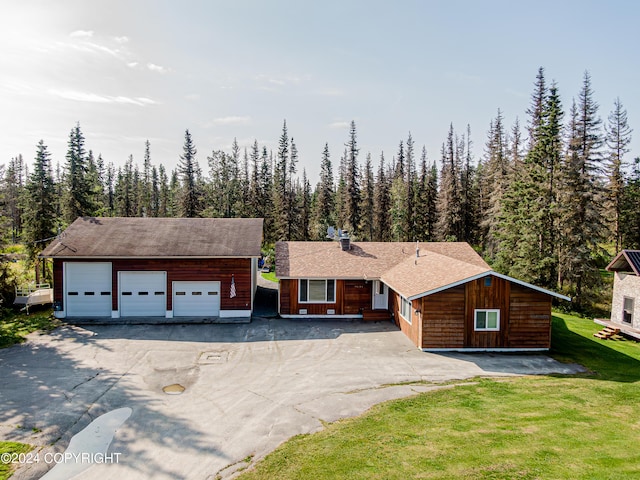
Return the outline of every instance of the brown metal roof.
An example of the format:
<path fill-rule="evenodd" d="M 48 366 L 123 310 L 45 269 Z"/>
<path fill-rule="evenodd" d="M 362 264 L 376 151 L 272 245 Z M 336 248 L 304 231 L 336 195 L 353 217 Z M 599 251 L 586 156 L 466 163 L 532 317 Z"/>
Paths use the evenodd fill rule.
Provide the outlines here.
<path fill-rule="evenodd" d="M 115 257 L 149 258 L 154 257 L 259 257 L 261 253 L 263 219 L 195 218 L 133 218 L 111 217 L 81 217 L 75 221 L 55 240 L 42 252 L 41 256 L 58 258 Z"/>
<path fill-rule="evenodd" d="M 640 250 L 622 250 L 611 262 L 606 268 L 609 271 L 613 271 L 632 272 L 640 276 Z"/>

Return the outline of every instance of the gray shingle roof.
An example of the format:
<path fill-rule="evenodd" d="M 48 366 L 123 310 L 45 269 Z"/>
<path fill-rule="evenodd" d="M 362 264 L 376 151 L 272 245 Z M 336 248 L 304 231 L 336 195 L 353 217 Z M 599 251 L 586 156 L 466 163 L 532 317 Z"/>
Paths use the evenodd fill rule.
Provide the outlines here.
<path fill-rule="evenodd" d="M 111 217 L 81 217 L 75 221 L 55 240 L 42 252 L 41 256 L 59 258 L 120 257 L 141 258 L 168 257 L 259 257 L 261 253 L 263 219 L 195 218 L 133 218 Z"/>

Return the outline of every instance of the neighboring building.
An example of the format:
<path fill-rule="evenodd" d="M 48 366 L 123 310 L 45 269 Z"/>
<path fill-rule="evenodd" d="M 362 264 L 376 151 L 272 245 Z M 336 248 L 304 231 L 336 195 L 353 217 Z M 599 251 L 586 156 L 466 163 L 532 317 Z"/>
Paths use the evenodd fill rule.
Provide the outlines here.
<path fill-rule="evenodd" d="M 428 351 L 447 350 L 547 350 L 550 346 L 552 296 L 569 301 L 569 298 L 498 273 L 494 272 L 467 243 L 453 242 L 421 243 L 418 250 L 415 243 L 379 242 L 351 242 L 344 251 L 337 242 L 277 242 L 276 247 L 276 275 L 279 279 L 279 314 L 287 318 L 352 318 L 379 319 L 392 317 L 397 325 L 418 347 Z"/>
<path fill-rule="evenodd" d="M 640 250 L 623 250 L 616 256 L 606 268 L 609 271 L 614 272 L 614 280 L 611 313 L 611 322 L 630 326 L 640 330 Z"/>
<path fill-rule="evenodd" d="M 184 218 L 114 218 L 80 217 L 43 251 L 40 256 L 53 259 L 54 290 L 54 309 L 57 317 L 110 318 L 131 317 L 187 317 L 208 319 L 227 318 L 250 318 L 257 284 L 257 261 L 261 254 L 263 219 Z"/>

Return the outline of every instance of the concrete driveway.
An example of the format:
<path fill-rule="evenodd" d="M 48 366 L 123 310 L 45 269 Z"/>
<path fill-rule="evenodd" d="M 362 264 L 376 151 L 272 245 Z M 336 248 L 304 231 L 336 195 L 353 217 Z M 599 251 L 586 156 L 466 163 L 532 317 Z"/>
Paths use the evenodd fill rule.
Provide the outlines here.
<path fill-rule="evenodd" d="M 41 454 L 64 451 L 72 437 L 99 415 L 126 406 L 134 411 L 118 431 L 108 451 L 119 454 L 118 463 L 94 464 L 76 478 L 86 479 L 212 479 L 217 475 L 230 476 L 250 458 L 258 459 L 295 434 L 313 432 L 322 428 L 322 422 L 357 415 L 379 402 L 437 388 L 431 385 L 390 385 L 404 382 L 441 381 L 487 375 L 574 373 L 579 367 L 557 363 L 545 355 L 433 354 L 419 352 L 395 326 L 387 322 L 365 323 L 357 321 L 298 321 L 258 319 L 243 325 L 160 325 L 64 326 L 46 335 L 32 334 L 27 343 L 0 351 L 0 362 L 3 372 L 0 393 L 0 438 L 38 445 Z M 21 466 L 15 478 L 38 478 L 54 465 L 41 462 Z M 180 395 L 168 395 L 161 389 L 177 382 L 187 389 Z"/>

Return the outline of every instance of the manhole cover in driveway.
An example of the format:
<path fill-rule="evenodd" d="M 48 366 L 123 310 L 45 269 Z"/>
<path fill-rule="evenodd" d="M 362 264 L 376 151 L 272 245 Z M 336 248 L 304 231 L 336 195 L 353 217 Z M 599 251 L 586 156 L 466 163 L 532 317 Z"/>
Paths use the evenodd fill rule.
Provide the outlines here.
<path fill-rule="evenodd" d="M 222 364 L 227 362 L 229 354 L 229 352 L 225 351 L 205 351 L 200 354 L 198 364 Z"/>

